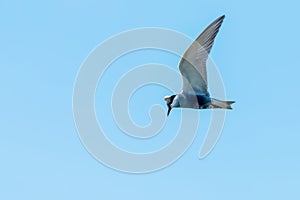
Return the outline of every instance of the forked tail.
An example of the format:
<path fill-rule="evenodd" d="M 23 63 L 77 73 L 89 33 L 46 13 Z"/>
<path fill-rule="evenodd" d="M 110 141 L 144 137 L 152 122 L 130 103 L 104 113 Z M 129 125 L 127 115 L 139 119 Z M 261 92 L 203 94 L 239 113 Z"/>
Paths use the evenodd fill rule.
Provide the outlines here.
<path fill-rule="evenodd" d="M 235 101 L 224 101 L 216 99 L 213 99 L 212 97 L 211 102 L 211 106 L 209 107 L 214 108 L 228 109 L 232 109 L 231 104 L 235 103 Z"/>

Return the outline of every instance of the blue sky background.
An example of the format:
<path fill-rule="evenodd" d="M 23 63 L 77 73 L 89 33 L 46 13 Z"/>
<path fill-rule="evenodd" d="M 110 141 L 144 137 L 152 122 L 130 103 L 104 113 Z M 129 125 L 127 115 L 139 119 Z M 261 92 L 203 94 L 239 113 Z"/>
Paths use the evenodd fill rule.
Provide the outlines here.
<path fill-rule="evenodd" d="M 90 1 L 70 0 L 46 2 L 34 1 L 0 1 L 0 56 L 1 125 L 0 154 L 0 199 L 182 199 L 300 199 L 300 163 L 299 86 L 300 63 L 299 58 L 299 2 L 289 0 L 280 2 L 268 1 L 184 1 L 180 2 L 155 0 L 150 2 L 132 1 Z M 204 135 L 204 129 L 201 125 L 194 143 L 182 158 L 166 169 L 153 173 L 141 175 L 133 175 L 114 171 L 104 166 L 90 156 L 79 140 L 72 117 L 72 95 L 75 78 L 81 64 L 94 47 L 112 35 L 134 28 L 152 26 L 173 29 L 195 38 L 209 23 L 222 14 L 226 14 L 226 18 L 217 39 L 211 55 L 218 66 L 226 86 L 228 99 L 233 99 L 237 101 L 233 111 L 228 113 L 223 133 L 213 152 L 205 160 L 197 160 L 198 151 Z M 120 60 L 120 65 L 127 62 L 141 64 L 151 62 L 157 62 L 169 64 L 177 69 L 178 58 L 167 54 L 148 51 L 141 54 L 137 53 Z M 158 88 L 154 89 L 148 86 L 135 95 L 137 105 L 132 105 L 132 114 L 139 124 L 147 124 L 149 119 L 138 117 L 144 112 L 141 100 L 151 94 L 165 95 L 169 92 Z M 161 140 L 148 141 L 146 148 L 154 149 L 172 137 L 166 136 Z M 125 148 L 132 148 L 130 139 L 113 141 Z M 209 118 L 209 112 L 200 112 L 203 125 Z M 179 111 L 172 111 L 171 120 L 179 115 Z M 160 103 L 165 106 L 163 100 L 159 98 Z"/>

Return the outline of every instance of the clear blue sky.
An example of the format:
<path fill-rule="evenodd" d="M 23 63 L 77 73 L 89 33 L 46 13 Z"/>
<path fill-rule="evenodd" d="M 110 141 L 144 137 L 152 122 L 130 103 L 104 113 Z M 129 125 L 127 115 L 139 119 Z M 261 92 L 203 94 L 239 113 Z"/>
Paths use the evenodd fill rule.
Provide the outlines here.
<path fill-rule="evenodd" d="M 37 1 L 0 1 L 0 56 L 1 125 L 0 154 L 0 199 L 159 199 L 300 199 L 300 162 L 299 85 L 300 64 L 299 57 L 299 2 L 290 0 L 277 2 L 271 1 L 187 1 L 180 2 L 155 0 L 150 2 L 134 1 L 91 1 L 69 0 L 45 2 Z M 201 125 L 194 144 L 179 160 L 169 167 L 158 172 L 141 175 L 134 175 L 118 172 L 104 166 L 94 159 L 81 144 L 74 125 L 72 113 L 72 99 L 73 85 L 80 66 L 91 50 L 108 37 L 130 29 L 150 26 L 167 28 L 177 30 L 194 39 L 212 20 L 223 14 L 227 15 L 217 39 L 211 55 L 218 66 L 225 83 L 228 98 L 237 101 L 232 112 L 228 113 L 221 138 L 212 153 L 205 160 L 198 160 L 197 155 L 204 133 Z M 158 62 L 170 64 L 177 70 L 177 57 L 148 52 L 149 56 L 139 56 L 139 52 L 119 61 L 141 64 L 149 62 Z M 137 104 L 132 106 L 132 116 L 139 124 L 147 124 L 149 119 L 140 117 L 148 109 L 142 110 L 142 97 L 158 91 L 162 95 L 166 93 L 157 86 L 153 90 L 150 86 L 136 94 Z M 154 149 L 168 141 L 168 136 L 161 141 L 156 140 L 147 142 L 148 150 Z M 128 139 L 113 141 L 124 148 L 132 148 L 132 142 Z M 209 112 L 200 112 L 204 125 L 209 116 Z M 173 118 L 180 113 L 175 110 Z"/>

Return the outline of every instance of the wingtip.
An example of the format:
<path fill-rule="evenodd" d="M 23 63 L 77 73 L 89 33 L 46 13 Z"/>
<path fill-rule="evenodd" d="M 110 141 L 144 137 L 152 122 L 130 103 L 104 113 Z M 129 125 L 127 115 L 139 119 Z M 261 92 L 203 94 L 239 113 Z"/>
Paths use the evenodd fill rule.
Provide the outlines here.
<path fill-rule="evenodd" d="M 216 19 L 212 24 L 217 24 L 215 23 L 219 24 L 223 24 L 222 23 L 225 17 L 225 14 L 221 16 Z"/>
<path fill-rule="evenodd" d="M 225 18 L 225 14 L 221 16 L 220 15 L 219 19 L 222 20 Z"/>

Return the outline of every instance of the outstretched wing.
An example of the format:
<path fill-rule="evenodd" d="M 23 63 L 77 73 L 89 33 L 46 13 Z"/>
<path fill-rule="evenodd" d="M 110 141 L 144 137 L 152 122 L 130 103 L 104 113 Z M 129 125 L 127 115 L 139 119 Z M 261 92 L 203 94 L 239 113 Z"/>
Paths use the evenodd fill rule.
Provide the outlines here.
<path fill-rule="evenodd" d="M 209 95 L 207 88 L 207 81 L 206 62 L 214 42 L 214 40 L 218 32 L 225 17 L 225 15 L 223 15 L 210 24 L 196 39 L 185 52 L 179 64 L 179 69 L 181 73 L 183 80 L 183 84 L 182 93 L 192 93 Z"/>

